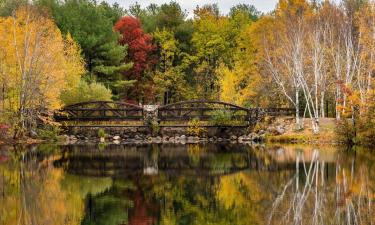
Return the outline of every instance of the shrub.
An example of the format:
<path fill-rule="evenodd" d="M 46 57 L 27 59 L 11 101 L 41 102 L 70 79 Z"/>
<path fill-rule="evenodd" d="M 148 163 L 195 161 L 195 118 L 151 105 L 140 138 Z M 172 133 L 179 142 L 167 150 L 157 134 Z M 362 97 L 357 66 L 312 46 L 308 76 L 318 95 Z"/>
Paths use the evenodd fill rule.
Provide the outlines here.
<path fill-rule="evenodd" d="M 200 120 L 196 118 L 194 118 L 188 122 L 188 126 L 189 126 L 187 130 L 187 134 L 193 136 L 203 136 L 207 131 L 206 129 L 202 127 L 202 124 Z"/>
<path fill-rule="evenodd" d="M 46 140 L 54 142 L 58 141 L 58 138 L 61 132 L 61 128 L 58 126 L 46 126 L 45 128 L 41 129 L 38 130 L 37 133 L 40 139 L 41 138 L 42 140 Z"/>
<path fill-rule="evenodd" d="M 220 126 L 221 125 L 227 125 L 231 124 L 233 115 L 232 112 L 231 112 L 227 110 L 216 110 L 211 116 L 211 123 L 214 125 Z"/>
<path fill-rule="evenodd" d="M 98 137 L 101 138 L 106 138 L 107 135 L 104 129 L 100 128 L 98 131 Z"/>
<path fill-rule="evenodd" d="M 212 113 L 210 122 L 211 122 L 212 125 L 219 126 L 228 126 L 236 124 L 238 121 L 233 120 L 234 115 L 233 114 L 231 111 L 227 110 L 217 110 Z"/>
<path fill-rule="evenodd" d="M 352 120 L 347 118 L 342 118 L 337 124 L 336 129 L 336 133 L 339 140 L 340 141 L 344 143 L 349 145 L 353 145 L 357 143 L 358 142 L 357 133 L 358 127 L 353 124 Z"/>
<path fill-rule="evenodd" d="M 156 121 L 152 121 L 150 124 L 151 131 L 153 136 L 157 136 L 158 135 L 160 131 L 160 127 L 158 122 Z"/>
<path fill-rule="evenodd" d="M 69 90 L 64 91 L 61 93 L 60 98 L 64 105 L 70 105 L 82 102 L 95 101 L 110 101 L 112 97 L 112 95 L 111 90 L 108 89 L 103 85 L 99 83 L 95 82 L 90 83 L 90 84 L 83 80 L 81 80 L 76 87 Z"/>
<path fill-rule="evenodd" d="M 374 117 L 371 118 L 367 118 L 363 120 L 364 121 L 360 123 L 358 134 L 357 132 L 359 142 L 364 145 L 371 146 L 375 146 L 375 122 Z"/>
<path fill-rule="evenodd" d="M 352 119 L 346 118 L 341 119 L 337 124 L 336 128 L 336 132 L 338 140 L 348 145 L 356 145 L 375 146 L 375 124 L 372 118 L 368 117 L 368 115 L 365 115 L 356 119 L 354 124 Z"/>

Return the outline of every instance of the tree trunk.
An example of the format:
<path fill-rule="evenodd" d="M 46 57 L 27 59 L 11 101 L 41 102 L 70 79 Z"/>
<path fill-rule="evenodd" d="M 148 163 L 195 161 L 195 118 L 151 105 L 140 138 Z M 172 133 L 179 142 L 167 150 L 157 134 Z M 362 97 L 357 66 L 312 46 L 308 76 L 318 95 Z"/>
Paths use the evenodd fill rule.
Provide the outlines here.
<path fill-rule="evenodd" d="M 339 101 L 341 94 L 339 84 L 337 84 L 336 87 L 335 105 L 336 109 L 335 107 L 336 115 L 336 120 L 340 120 L 341 118 L 341 113 L 339 109 L 338 111 L 339 105 Z"/>
<path fill-rule="evenodd" d="M 301 130 L 303 127 L 301 123 L 300 116 L 300 109 L 299 96 L 299 92 L 297 88 L 296 87 L 295 95 L 295 99 L 296 97 L 295 101 L 296 115 L 295 113 L 296 121 L 296 130 Z"/>
<path fill-rule="evenodd" d="M 326 115 L 325 112 L 325 104 L 324 106 L 325 100 L 325 93 L 323 92 L 321 92 L 320 109 L 322 119 L 323 117 L 324 119 Z"/>

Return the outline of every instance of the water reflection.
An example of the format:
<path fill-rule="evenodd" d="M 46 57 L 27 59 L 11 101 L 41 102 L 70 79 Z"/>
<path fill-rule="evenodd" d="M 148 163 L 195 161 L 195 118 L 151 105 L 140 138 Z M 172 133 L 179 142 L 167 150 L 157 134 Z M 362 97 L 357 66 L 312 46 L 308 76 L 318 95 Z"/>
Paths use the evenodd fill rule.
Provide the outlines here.
<path fill-rule="evenodd" d="M 311 161 L 307 165 L 304 155 L 300 153 L 296 153 L 296 170 L 295 174 L 284 186 L 282 190 L 273 203 L 271 213 L 267 224 L 372 224 L 375 222 L 375 208 L 373 207 L 374 195 L 374 181 L 369 179 L 371 174 L 369 170 L 373 169 L 373 159 L 368 160 L 358 159 L 358 157 L 345 157 L 345 155 L 338 155 L 333 169 L 329 170 L 328 166 L 324 160 L 320 159 L 320 152 L 314 149 Z M 328 175 L 333 172 L 335 174 Z M 334 179 L 329 178 L 334 177 Z"/>
<path fill-rule="evenodd" d="M 331 148 L 316 149 L 306 146 L 297 147 L 291 146 L 251 148 L 245 145 L 174 145 L 150 145 L 128 146 L 115 145 L 101 146 L 36 146 L 26 149 L 19 147 L 0 147 L 0 224 L 48 225 L 71 224 L 109 225 L 136 224 L 258 224 L 373 224 L 375 220 L 374 202 L 375 184 L 375 159 L 371 152 L 359 149 L 355 154 Z"/>

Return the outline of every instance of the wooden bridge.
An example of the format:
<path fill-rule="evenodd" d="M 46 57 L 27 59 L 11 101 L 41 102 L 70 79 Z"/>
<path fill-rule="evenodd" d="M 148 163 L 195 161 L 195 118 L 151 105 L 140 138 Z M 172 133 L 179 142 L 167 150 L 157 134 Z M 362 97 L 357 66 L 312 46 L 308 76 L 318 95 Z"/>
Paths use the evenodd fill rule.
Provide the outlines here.
<path fill-rule="evenodd" d="M 188 121 L 195 118 L 199 119 L 201 121 L 208 121 L 219 111 L 226 111 L 231 113 L 233 120 L 244 121 L 253 124 L 259 121 L 266 115 L 275 116 L 285 116 L 294 115 L 295 111 L 294 109 L 284 108 L 269 108 L 265 109 L 259 108 L 245 108 L 232 104 L 218 101 L 198 100 L 193 101 L 187 101 L 161 106 L 140 106 L 127 103 L 119 102 L 100 101 L 79 103 L 74 105 L 67 106 L 54 114 L 57 121 L 145 121 L 145 118 L 150 117 L 156 117 L 157 120 L 161 122 L 166 121 Z"/>

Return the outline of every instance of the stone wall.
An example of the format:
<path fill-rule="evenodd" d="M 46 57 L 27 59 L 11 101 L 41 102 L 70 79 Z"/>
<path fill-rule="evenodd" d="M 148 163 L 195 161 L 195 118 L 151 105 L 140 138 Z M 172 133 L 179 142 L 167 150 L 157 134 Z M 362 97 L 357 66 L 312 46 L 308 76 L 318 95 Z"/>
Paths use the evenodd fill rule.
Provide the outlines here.
<path fill-rule="evenodd" d="M 213 137 L 225 138 L 229 138 L 235 136 L 240 137 L 238 136 L 247 135 L 249 132 L 249 128 L 246 126 L 220 126 L 222 127 L 214 126 L 203 126 L 203 127 L 206 131 L 204 135 L 202 136 L 210 138 Z M 160 127 L 160 135 L 163 136 L 179 136 L 184 135 L 189 136 L 188 131 L 188 127 L 186 126 L 164 126 Z"/>
<path fill-rule="evenodd" d="M 105 127 L 97 126 L 71 126 L 66 128 L 66 135 L 73 135 L 80 139 L 85 138 L 98 138 L 98 132 L 102 128 L 109 137 L 117 136 L 121 138 L 145 138 L 153 136 L 168 137 L 173 137 L 185 135 L 186 136 L 190 136 L 188 133 L 188 126 L 160 126 L 159 134 L 153 134 L 151 128 L 147 126 L 109 126 Z M 203 136 L 209 138 L 213 137 L 222 138 L 230 138 L 234 136 L 238 137 L 249 134 L 249 128 L 246 126 L 223 126 L 219 127 L 215 126 L 203 126 L 206 131 Z"/>

